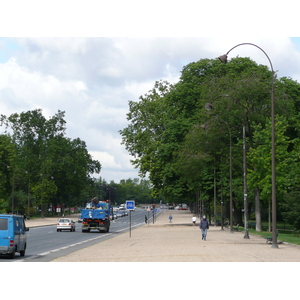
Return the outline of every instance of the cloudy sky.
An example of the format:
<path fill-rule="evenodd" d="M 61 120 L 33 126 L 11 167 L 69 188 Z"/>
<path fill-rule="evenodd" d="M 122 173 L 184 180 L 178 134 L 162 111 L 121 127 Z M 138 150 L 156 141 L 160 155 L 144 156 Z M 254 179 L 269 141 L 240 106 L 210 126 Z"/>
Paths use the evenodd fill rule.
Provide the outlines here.
<path fill-rule="evenodd" d="M 130 157 L 121 142 L 119 131 L 127 126 L 128 100 L 138 101 L 140 96 L 148 92 L 157 80 L 166 80 L 175 84 L 178 80 L 182 69 L 186 64 L 205 58 L 214 59 L 240 43 L 254 43 L 263 49 L 268 55 L 278 76 L 288 76 L 300 82 L 300 38 L 288 38 L 298 34 L 292 31 L 297 29 L 298 11 L 291 5 L 277 8 L 272 1 L 272 10 L 270 15 L 269 1 L 254 1 L 247 8 L 247 15 L 244 8 L 239 8 L 238 1 L 228 0 L 225 7 L 219 0 L 200 5 L 197 1 L 187 0 L 183 3 L 179 1 L 157 0 L 139 2 L 131 0 L 125 1 L 113 0 L 108 2 L 99 0 L 73 1 L 25 1 L 13 0 L 1 5 L 0 32 L 0 113 L 4 115 L 42 108 L 45 117 L 53 116 L 58 110 L 65 111 L 65 115 L 67 130 L 66 135 L 73 139 L 78 137 L 86 142 L 89 153 L 103 165 L 100 176 L 108 181 L 118 182 L 122 179 L 138 178 L 138 172 L 130 163 Z M 260 50 L 252 46 L 242 46 L 233 50 L 228 57 L 247 56 L 261 64 L 269 65 L 267 58 Z"/>
<path fill-rule="evenodd" d="M 6 37 L 0 39 L 0 114 L 8 114 L 41 108 L 46 117 L 54 115 L 58 110 L 65 111 L 67 124 L 67 136 L 71 138 L 79 138 L 85 141 L 90 154 L 102 163 L 102 170 L 100 176 L 108 181 L 125 179 L 138 177 L 138 171 L 134 169 L 130 163 L 130 157 L 121 142 L 121 135 L 117 132 L 127 126 L 126 114 L 128 110 L 128 100 L 136 101 L 153 87 L 155 80 L 165 80 L 174 83 L 178 80 L 183 66 L 203 58 L 213 59 L 227 51 L 237 44 L 247 42 L 256 44 L 267 53 L 278 76 L 289 76 L 300 82 L 300 38 L 291 38 L 287 37 L 271 38 L 252 37 L 251 39 L 206 37 L 191 38 L 187 37 L 157 37 L 124 37 L 114 38 L 108 37 L 88 38 L 42 38 L 30 37 L 14 38 Z M 231 51 L 229 57 L 248 56 L 257 62 L 269 66 L 269 62 L 263 52 L 252 46 L 241 46 Z"/>

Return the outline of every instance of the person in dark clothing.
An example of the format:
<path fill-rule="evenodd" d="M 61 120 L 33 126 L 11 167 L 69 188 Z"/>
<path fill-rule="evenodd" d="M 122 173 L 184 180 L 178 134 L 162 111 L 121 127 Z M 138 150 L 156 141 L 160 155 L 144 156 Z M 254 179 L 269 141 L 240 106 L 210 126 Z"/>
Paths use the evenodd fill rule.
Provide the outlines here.
<path fill-rule="evenodd" d="M 207 230 L 209 229 L 209 225 L 208 220 L 207 220 L 205 215 L 204 215 L 200 222 L 200 225 L 199 226 L 202 231 L 202 240 L 205 240 L 206 242 Z"/>
<path fill-rule="evenodd" d="M 146 215 L 145 216 L 145 223 L 147 224 L 148 219 Z"/>

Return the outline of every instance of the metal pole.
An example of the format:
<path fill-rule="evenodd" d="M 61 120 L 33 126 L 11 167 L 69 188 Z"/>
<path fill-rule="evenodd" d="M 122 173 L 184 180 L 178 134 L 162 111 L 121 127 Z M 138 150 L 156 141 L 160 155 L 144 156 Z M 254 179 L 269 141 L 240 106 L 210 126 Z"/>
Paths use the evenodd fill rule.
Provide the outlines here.
<path fill-rule="evenodd" d="M 248 213 L 247 188 L 247 178 L 246 159 L 246 144 L 245 129 L 245 125 L 243 125 L 243 154 L 244 172 L 244 224 L 244 239 L 249 239 L 248 226 Z"/>
<path fill-rule="evenodd" d="M 275 110 L 274 89 L 274 73 L 273 68 L 271 63 L 273 77 L 272 75 L 272 89 L 271 93 L 272 103 L 271 113 L 272 125 L 272 248 L 278 248 L 276 230 L 277 232 L 276 202 L 276 156 L 275 151 L 276 153 L 275 146 Z"/>
<path fill-rule="evenodd" d="M 129 216 L 130 214 L 129 220 L 130 218 L 130 238 L 131 236 L 131 211 L 130 209 L 130 213 Z"/>
<path fill-rule="evenodd" d="M 233 205 L 232 188 L 232 146 L 231 133 L 230 128 L 229 130 L 230 136 L 230 232 L 233 233 Z M 228 127 L 229 128 L 229 125 Z"/>
<path fill-rule="evenodd" d="M 217 209 L 216 205 L 217 207 L 216 200 L 216 191 L 217 193 L 216 188 L 216 169 L 214 165 L 214 225 L 216 228 L 217 224 Z"/>
<path fill-rule="evenodd" d="M 221 230 L 224 230 L 224 220 L 223 203 L 224 205 L 223 200 L 223 180 L 222 169 L 221 172 Z"/>
<path fill-rule="evenodd" d="M 29 220 L 30 214 L 30 178 L 29 176 L 28 183 L 28 208 L 27 217 Z"/>

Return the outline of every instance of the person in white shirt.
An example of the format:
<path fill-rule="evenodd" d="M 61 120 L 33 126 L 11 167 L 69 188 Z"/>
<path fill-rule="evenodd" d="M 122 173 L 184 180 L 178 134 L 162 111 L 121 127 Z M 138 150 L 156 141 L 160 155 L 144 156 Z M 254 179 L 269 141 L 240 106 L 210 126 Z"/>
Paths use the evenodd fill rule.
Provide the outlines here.
<path fill-rule="evenodd" d="M 193 225 L 196 225 L 196 218 L 195 214 L 192 218 L 192 221 Z"/>

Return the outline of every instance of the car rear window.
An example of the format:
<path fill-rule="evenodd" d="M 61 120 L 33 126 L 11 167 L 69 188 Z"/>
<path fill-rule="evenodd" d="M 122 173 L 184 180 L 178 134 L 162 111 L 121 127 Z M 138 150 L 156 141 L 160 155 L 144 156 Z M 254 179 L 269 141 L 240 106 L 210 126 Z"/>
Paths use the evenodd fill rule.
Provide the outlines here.
<path fill-rule="evenodd" d="M 61 219 L 60 218 L 59 223 L 66 223 L 71 221 L 68 219 Z"/>
<path fill-rule="evenodd" d="M 0 230 L 8 230 L 8 219 L 4 218 L 1 218 L 0 221 Z"/>

